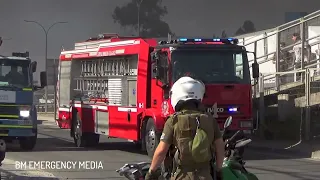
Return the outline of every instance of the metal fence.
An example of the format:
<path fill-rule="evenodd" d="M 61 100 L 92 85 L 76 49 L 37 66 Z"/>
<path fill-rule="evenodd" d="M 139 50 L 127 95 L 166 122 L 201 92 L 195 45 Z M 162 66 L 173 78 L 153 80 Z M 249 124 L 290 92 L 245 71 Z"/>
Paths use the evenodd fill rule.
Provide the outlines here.
<path fill-rule="evenodd" d="M 319 131 L 320 120 L 319 116 L 320 92 L 319 86 L 320 78 L 320 52 L 320 10 L 302 18 L 280 26 L 270 32 L 261 34 L 261 38 L 252 38 L 244 42 L 244 46 L 250 51 L 257 53 L 257 60 L 260 65 L 261 76 L 258 82 L 253 83 L 253 95 L 255 99 L 255 107 L 257 114 L 257 129 L 261 130 L 262 135 L 266 136 L 266 133 L 273 130 L 272 135 L 279 133 L 275 131 L 291 131 L 297 130 L 293 134 L 303 135 L 306 140 L 316 136 Z M 291 39 L 293 35 L 302 37 L 299 41 L 293 42 Z M 287 127 L 281 128 L 274 128 L 271 126 L 281 126 L 281 124 Z M 297 128 L 292 124 L 297 122 Z M 253 57 L 249 57 L 251 62 L 253 61 Z M 315 31 L 310 31 L 314 26 Z M 297 118 L 297 121 L 292 120 Z M 287 134 L 282 132 L 282 135 Z"/>
<path fill-rule="evenodd" d="M 34 94 L 34 103 L 37 109 L 37 112 L 44 113 L 53 113 L 54 111 L 54 95 L 53 91 L 54 87 L 52 86 L 48 86 L 48 95 L 46 98 L 45 94 L 45 90 L 36 91 Z M 47 106 L 47 112 L 46 109 L 46 104 Z M 47 104 L 45 103 L 46 101 L 47 103 Z"/>
<path fill-rule="evenodd" d="M 48 86 L 46 87 L 45 88 L 43 92 L 42 91 L 35 95 L 35 103 L 37 107 L 38 111 L 38 112 L 51 113 L 55 112 L 56 106 L 56 86 L 58 73 L 58 69 L 59 59 L 47 59 L 46 68 L 47 76 L 47 80 Z"/>

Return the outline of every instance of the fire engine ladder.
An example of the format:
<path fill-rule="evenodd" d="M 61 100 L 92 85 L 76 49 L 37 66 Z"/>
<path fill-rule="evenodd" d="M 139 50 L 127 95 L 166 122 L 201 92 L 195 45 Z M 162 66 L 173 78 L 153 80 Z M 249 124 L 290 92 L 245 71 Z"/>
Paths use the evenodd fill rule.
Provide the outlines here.
<path fill-rule="evenodd" d="M 76 82 L 76 87 L 75 91 L 79 91 L 83 94 L 88 96 L 90 98 L 112 99 L 113 98 L 118 100 L 116 101 L 121 101 L 121 77 L 129 74 L 130 70 L 129 69 L 129 59 L 113 57 L 113 58 L 108 57 L 103 59 L 84 60 L 80 62 L 81 64 L 80 73 L 80 77 L 75 78 Z M 122 104 L 120 102 L 115 104 Z M 115 81 L 119 79 L 119 81 Z"/>

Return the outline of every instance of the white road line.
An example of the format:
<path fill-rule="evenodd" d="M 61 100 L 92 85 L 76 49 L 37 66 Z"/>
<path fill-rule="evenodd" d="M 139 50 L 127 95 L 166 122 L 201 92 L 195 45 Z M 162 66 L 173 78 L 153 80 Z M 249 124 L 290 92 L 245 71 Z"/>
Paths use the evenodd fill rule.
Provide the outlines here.
<path fill-rule="evenodd" d="M 19 162 L 6 158 L 5 159 L 2 163 L 1 169 L 5 171 L 8 171 L 10 174 L 14 174 L 16 176 L 34 177 L 48 177 L 55 178 L 55 177 L 52 173 L 46 172 L 42 170 L 38 169 L 32 170 L 34 169 L 27 169 L 16 167 L 16 162 Z M 4 173 L 1 175 L 5 175 L 5 172 Z M 28 165 L 28 162 L 27 163 Z"/>

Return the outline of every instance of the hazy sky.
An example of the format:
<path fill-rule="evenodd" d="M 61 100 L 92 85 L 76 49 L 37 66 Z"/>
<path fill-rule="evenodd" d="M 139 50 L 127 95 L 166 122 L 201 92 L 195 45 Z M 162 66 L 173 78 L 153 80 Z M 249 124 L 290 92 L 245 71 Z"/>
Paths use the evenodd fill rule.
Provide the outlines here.
<path fill-rule="evenodd" d="M 121 29 L 118 25 L 113 23 L 111 15 L 116 6 L 130 2 L 130 0 L 0 0 L 0 36 L 7 38 L 12 38 L 12 40 L 6 41 L 0 49 L 0 53 L 9 54 L 13 51 L 29 51 L 32 58 L 38 61 L 39 69 L 44 67 L 44 49 L 45 37 L 43 31 L 37 25 L 23 22 L 24 19 L 38 21 L 47 28 L 53 23 L 59 21 L 68 21 L 68 24 L 60 24 L 51 29 L 49 35 L 49 58 L 55 58 L 59 56 L 61 45 L 68 49 L 73 47 L 74 42 L 78 42 L 103 32 L 111 32 L 128 33 Z M 316 10 L 320 5 L 320 0 L 243 0 L 239 1 L 235 0 L 225 0 L 221 1 L 209 0 L 163 0 L 163 4 L 168 7 L 169 14 L 164 18 L 169 24 L 173 32 L 180 36 L 184 35 L 189 36 L 212 36 L 213 33 L 220 34 L 222 30 L 226 30 L 228 34 L 232 34 L 242 25 L 243 21 L 248 19 L 253 21 L 258 29 L 265 29 L 273 27 L 284 22 L 284 12 L 311 12 Z"/>

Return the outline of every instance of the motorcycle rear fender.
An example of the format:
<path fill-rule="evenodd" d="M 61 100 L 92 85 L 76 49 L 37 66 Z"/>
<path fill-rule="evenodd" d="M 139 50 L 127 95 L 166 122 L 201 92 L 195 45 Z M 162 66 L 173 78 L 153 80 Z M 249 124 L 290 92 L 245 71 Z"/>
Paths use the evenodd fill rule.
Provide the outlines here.
<path fill-rule="evenodd" d="M 222 168 L 223 177 L 226 179 L 234 179 L 243 180 L 247 180 L 246 174 L 247 174 L 245 169 L 238 163 L 233 161 L 225 161 Z"/>
<path fill-rule="evenodd" d="M 226 179 L 231 179 L 229 180 L 233 179 L 242 180 L 247 180 L 246 176 L 244 176 L 246 175 L 240 172 L 242 171 L 232 169 L 229 167 L 224 167 L 222 168 L 223 178 Z"/>

